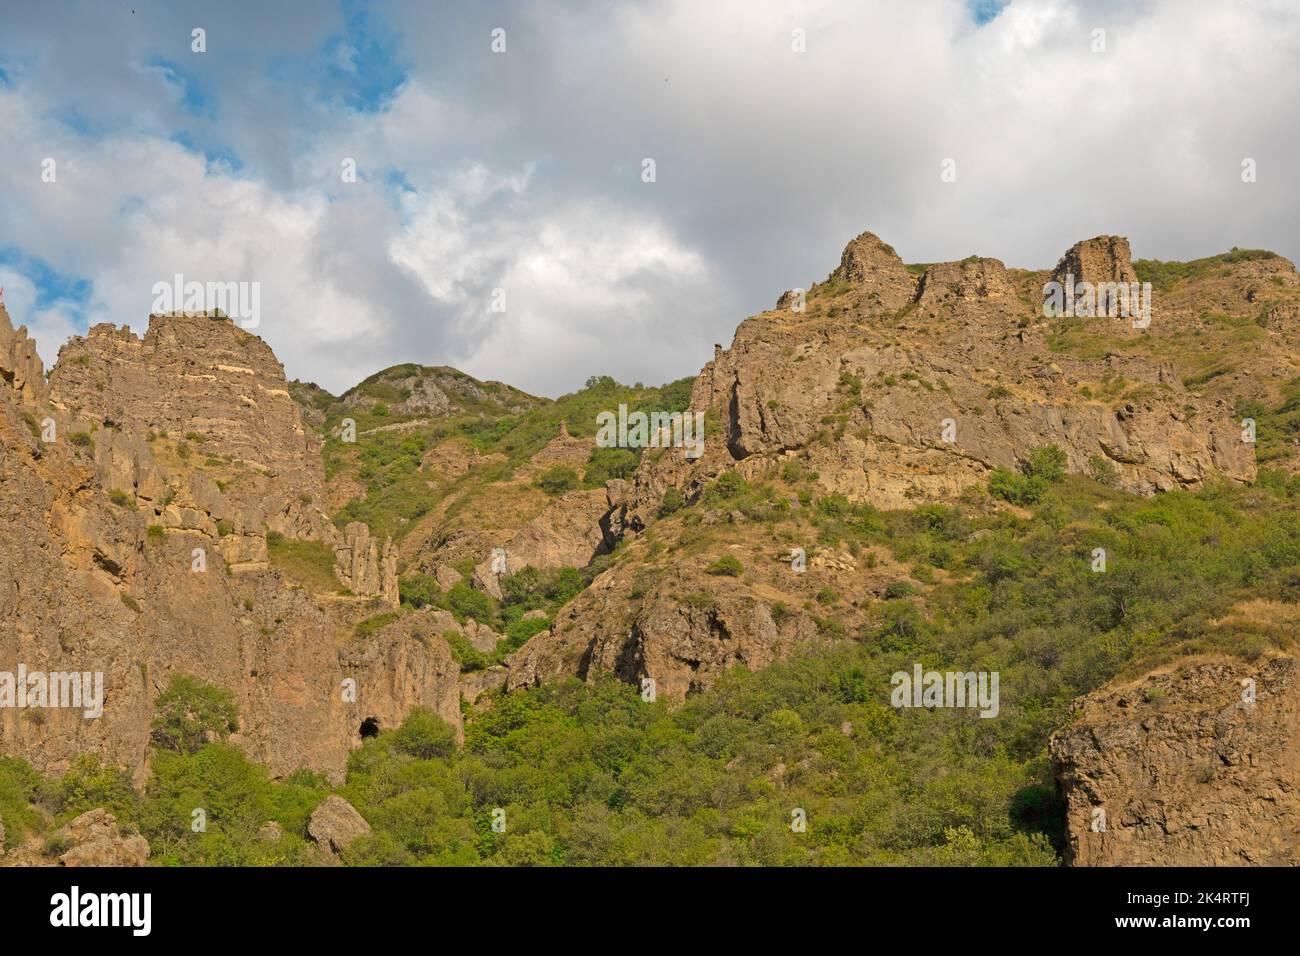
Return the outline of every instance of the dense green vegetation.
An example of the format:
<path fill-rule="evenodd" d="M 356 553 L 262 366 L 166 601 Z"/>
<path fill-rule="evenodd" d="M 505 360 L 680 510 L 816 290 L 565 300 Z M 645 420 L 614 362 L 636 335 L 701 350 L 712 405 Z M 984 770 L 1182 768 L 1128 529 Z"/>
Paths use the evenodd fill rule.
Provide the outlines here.
<path fill-rule="evenodd" d="M 399 590 L 403 607 L 416 609 L 433 606 L 451 612 L 459 622 L 474 620 L 504 634 L 504 638 L 491 653 L 476 651 L 468 640 L 450 631 L 444 635 L 463 670 L 476 670 L 498 663 L 507 655 L 520 647 L 531 637 L 548 628 L 556 612 L 589 585 L 592 579 L 608 565 L 608 556 L 599 559 L 586 569 L 562 568 L 546 572 L 527 566 L 501 580 L 502 599 L 498 601 L 463 581 L 444 592 L 430 575 L 415 573 L 400 578 Z"/>
<path fill-rule="evenodd" d="M 1252 418 L 1256 423 L 1256 459 L 1261 466 L 1286 457 L 1300 440 L 1300 378 L 1291 379 L 1283 388 L 1281 400 L 1276 406 L 1271 408 L 1256 400 L 1240 400 L 1233 412 L 1238 420 Z"/>

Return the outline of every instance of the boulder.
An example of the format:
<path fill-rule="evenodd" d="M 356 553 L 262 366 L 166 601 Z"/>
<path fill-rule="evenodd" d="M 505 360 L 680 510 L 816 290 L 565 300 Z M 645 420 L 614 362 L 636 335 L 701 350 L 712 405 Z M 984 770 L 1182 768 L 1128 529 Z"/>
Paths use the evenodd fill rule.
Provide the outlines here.
<path fill-rule="evenodd" d="M 142 835 L 134 834 L 124 836 L 119 829 L 115 816 L 102 807 L 81 814 L 58 831 L 55 838 L 73 845 L 58 857 L 61 865 L 71 867 L 122 867 L 146 865 L 150 855 L 150 847 Z"/>
<path fill-rule="evenodd" d="M 309 837 L 322 848 L 337 855 L 358 838 L 371 833 L 371 827 L 353 806 L 340 796 L 332 795 L 325 799 L 311 815 L 307 829 Z"/>

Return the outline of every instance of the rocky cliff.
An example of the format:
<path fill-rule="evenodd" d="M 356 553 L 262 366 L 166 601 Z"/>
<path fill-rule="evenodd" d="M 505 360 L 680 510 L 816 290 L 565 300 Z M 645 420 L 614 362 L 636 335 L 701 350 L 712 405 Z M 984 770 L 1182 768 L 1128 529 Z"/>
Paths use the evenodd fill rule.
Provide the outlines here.
<path fill-rule="evenodd" d="M 752 476 L 795 457 L 817 471 L 825 487 L 882 507 L 907 507 L 923 501 L 951 499 L 998 468 L 1016 468 L 1033 448 L 1054 443 L 1066 453 L 1069 470 L 1114 469 L 1119 486 L 1139 494 L 1199 485 L 1212 475 L 1249 483 L 1255 474 L 1254 448 L 1243 440 L 1229 400 L 1189 390 L 1171 364 L 1104 348 L 1095 356 L 1075 356 L 1059 348 L 1058 334 L 1043 312 L 1043 285 L 1057 274 L 1095 283 L 1129 281 L 1134 275 L 1125 239 L 1101 237 L 1074 245 L 1053 273 L 1011 273 L 997 260 L 976 258 L 928 266 L 917 279 L 892 250 L 869 232 L 849 243 L 839 269 L 810 290 L 804 303 L 786 296 L 782 307 L 742 322 L 729 350 L 718 349 L 695 383 L 691 407 L 707 411 L 706 453 L 697 461 L 670 454 L 638 472 L 612 516 L 616 528 L 642 529 L 670 485 L 691 495 L 708 479 L 733 466 Z M 1132 337 L 1131 322 L 1101 316 L 1088 323 L 1098 336 Z"/>
<path fill-rule="evenodd" d="M 1078 703 L 1075 721 L 1057 732 L 1050 743 L 1053 767 L 1067 801 L 1068 863 L 1085 866 L 1213 866 L 1242 865 L 1293 866 L 1300 862 L 1300 665 L 1294 657 L 1280 657 L 1254 664 L 1228 659 L 1200 660 L 1158 670 L 1134 682 L 1104 688 Z"/>
<path fill-rule="evenodd" d="M 1057 445 L 1070 472 L 1105 475 L 1116 486 L 1141 495 L 1199 486 L 1213 478 L 1248 484 L 1256 475 L 1255 446 L 1245 440 L 1229 399 L 1187 387 L 1172 362 L 1147 360 L 1114 346 L 1081 356 L 1060 347 L 1060 326 L 1044 313 L 1044 290 L 1051 280 L 1116 284 L 1136 279 L 1126 239 L 1105 236 L 1077 243 L 1052 271 L 1009 271 L 998 260 L 976 257 L 909 270 L 889 245 L 866 232 L 847 245 L 838 268 L 803 298 L 788 292 L 775 309 L 742 322 L 729 349 L 719 347 L 694 383 L 690 408 L 706 411 L 704 454 L 694 459 L 678 448 L 647 456 L 629 481 L 611 483 L 605 526 L 611 541 L 641 534 L 657 521 L 669 490 L 689 504 L 716 478 L 732 470 L 751 480 L 769 480 L 791 467 L 816 476 L 818 490 L 884 509 L 911 508 L 927 502 L 956 501 L 968 488 L 984 486 L 995 469 L 1019 470 L 1035 448 Z M 721 593 L 715 584 L 704 589 L 718 599 L 712 612 L 684 608 L 682 586 L 672 590 L 664 606 L 611 623 L 612 613 L 587 606 L 533 641 L 512 660 L 512 686 L 572 674 L 591 676 L 612 670 L 630 680 L 656 676 L 674 697 L 706 685 L 727 664 L 770 660 L 792 644 L 771 625 L 770 606 L 790 596 L 779 591 L 737 606 L 737 592 Z M 1085 324 L 1098 338 L 1120 343 L 1145 334 L 1124 317 L 1098 316 Z M 636 609 L 632 578 L 599 580 L 579 606 L 612 587 L 624 591 L 604 604 Z M 1167 308 L 1151 334 L 1165 334 L 1186 316 Z"/>
<path fill-rule="evenodd" d="M 0 709 L 0 748 L 55 772 L 83 751 L 94 751 L 143 774 L 153 701 L 176 673 L 189 673 L 235 692 L 241 712 L 237 742 L 279 775 L 304 766 L 339 775 L 367 717 L 393 722 L 415 705 L 437 710 L 458 726 L 456 679 L 449 649 L 437 634 L 420 643 L 387 631 L 356 639 L 307 594 L 265 563 L 268 527 L 298 512 L 277 503 L 265 508 L 253 502 L 253 489 L 319 488 L 322 476 L 269 350 L 221 320 L 172 317 L 157 321 L 145 341 L 104 328 L 65 349 L 65 370 L 56 369 L 47 393 L 35 353 L 0 308 L 0 373 L 0 521 L 0 671 L 103 672 L 106 692 L 103 716 L 91 719 L 73 708 Z M 214 474 L 251 484 L 234 494 Z M 175 453 L 181 443 L 204 447 L 186 458 Z M 231 348 L 244 350 L 243 364 L 235 367 Z"/>

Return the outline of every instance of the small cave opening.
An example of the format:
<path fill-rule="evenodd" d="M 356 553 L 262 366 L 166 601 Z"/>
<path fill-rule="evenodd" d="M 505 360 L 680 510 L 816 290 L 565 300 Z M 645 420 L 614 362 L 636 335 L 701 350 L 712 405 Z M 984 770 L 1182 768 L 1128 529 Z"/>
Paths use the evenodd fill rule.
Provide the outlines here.
<path fill-rule="evenodd" d="M 371 716 L 364 719 L 361 724 L 359 730 L 360 738 L 365 739 L 378 736 L 380 729 L 379 721 L 375 717 Z"/>

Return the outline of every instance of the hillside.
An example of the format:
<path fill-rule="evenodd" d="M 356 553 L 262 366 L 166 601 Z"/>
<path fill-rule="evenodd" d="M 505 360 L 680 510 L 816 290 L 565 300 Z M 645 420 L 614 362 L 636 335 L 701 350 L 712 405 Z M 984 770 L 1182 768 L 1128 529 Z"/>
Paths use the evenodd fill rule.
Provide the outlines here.
<path fill-rule="evenodd" d="M 1126 239 L 1101 236 L 1070 247 L 1053 270 L 1010 269 L 990 258 L 910 266 L 872 233 L 853 239 L 827 279 L 746 320 L 695 377 L 654 389 L 594 375 L 580 391 L 549 401 L 445 367 L 395 365 L 336 397 L 309 383 L 289 382 L 268 347 L 223 319 L 159 315 L 142 339 L 108 325 L 68 344 L 46 382 L 28 339 L 0 320 L 7 565 L 40 571 L 10 584 L 12 653 L 28 661 L 108 659 L 116 709 L 99 723 L 5 711 L 0 746 L 63 784 L 43 785 L 17 762 L 0 767 L 0 818 L 34 845 L 82 812 L 106 806 L 169 863 L 318 861 L 313 810 L 333 791 L 361 813 L 354 835 L 328 854 L 350 863 L 1074 864 L 1295 862 L 1296 723 L 1288 699 L 1300 610 L 1300 277 L 1291 263 L 1266 251 L 1239 250 L 1185 264 L 1132 259 Z M 970 710 L 891 707 L 891 676 L 914 669 L 1000 674 L 996 720 Z M 1042 290 L 1067 278 L 1097 286 L 1151 282 L 1150 322 L 1050 314 Z M 602 415 L 703 413 L 704 444 L 649 447 L 601 447 Z M 186 747 L 170 742 L 166 694 L 184 674 L 229 697 L 238 730 L 213 724 Z M 243 794 L 199 841 L 167 822 L 180 794 L 229 786 Z M 211 546 L 222 572 L 191 575 L 186 554 Z M 1258 703 L 1233 710 L 1243 681 L 1253 681 Z M 503 834 L 487 826 L 498 807 L 512 823 Z M 359 701 L 336 690 L 349 677 L 359 683 Z M 63 440 L 40 440 L 47 415 Z M 87 595 L 55 608 L 51 593 Z"/>

